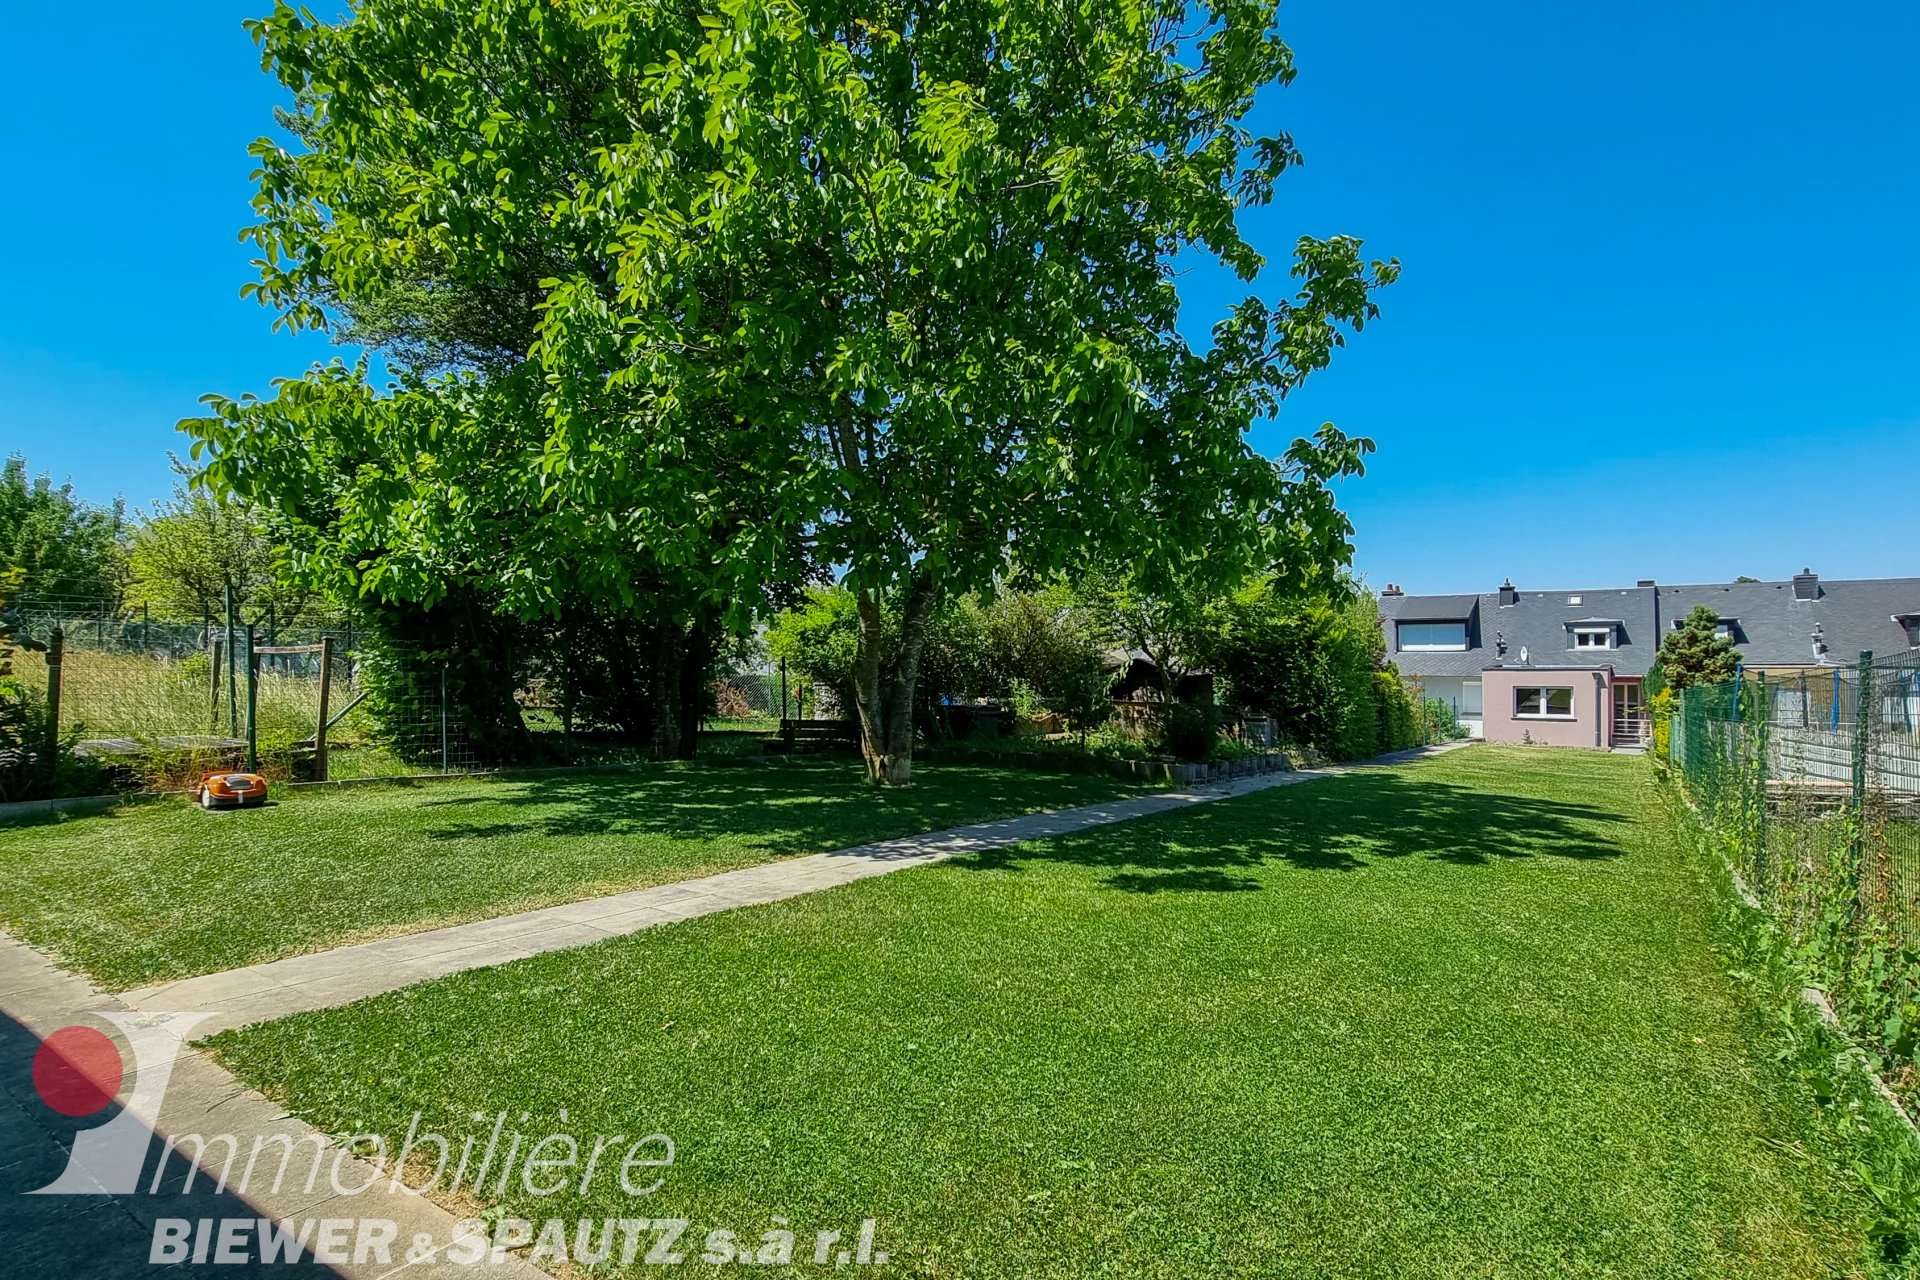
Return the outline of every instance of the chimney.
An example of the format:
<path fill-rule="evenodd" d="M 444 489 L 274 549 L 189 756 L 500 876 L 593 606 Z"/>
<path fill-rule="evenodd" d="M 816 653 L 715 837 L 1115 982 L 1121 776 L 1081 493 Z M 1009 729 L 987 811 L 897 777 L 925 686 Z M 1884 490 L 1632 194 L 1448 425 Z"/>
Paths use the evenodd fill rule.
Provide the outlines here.
<path fill-rule="evenodd" d="M 1399 584 L 1388 583 L 1382 593 L 1382 595 L 1388 597 L 1398 597 L 1403 596 L 1404 592 Z"/>
<path fill-rule="evenodd" d="M 1644 578 L 1637 581 L 1636 586 L 1640 588 L 1650 588 L 1656 586 L 1656 580 L 1648 578 Z"/>
<path fill-rule="evenodd" d="M 1503 583 L 1499 590 L 1498 601 L 1500 607 L 1508 607 L 1514 605 L 1517 601 L 1517 591 L 1509 576 Z"/>
<path fill-rule="evenodd" d="M 1820 593 L 1818 576 L 1808 568 L 1804 569 L 1792 579 L 1794 600 L 1813 601 L 1819 598 Z"/>

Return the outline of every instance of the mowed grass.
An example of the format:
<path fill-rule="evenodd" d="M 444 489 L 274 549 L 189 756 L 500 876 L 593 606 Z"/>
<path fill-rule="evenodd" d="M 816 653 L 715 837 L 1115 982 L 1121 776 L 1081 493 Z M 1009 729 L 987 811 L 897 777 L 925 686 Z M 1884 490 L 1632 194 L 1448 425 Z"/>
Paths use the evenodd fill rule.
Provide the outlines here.
<path fill-rule="evenodd" d="M 674 765 L 614 774 L 311 791 L 281 789 L 268 807 L 206 814 L 180 796 L 131 804 L 112 814 L 0 828 L 0 923 L 114 990 L 225 969 L 368 938 L 689 878 L 773 859 L 1042 809 L 1087 803 L 1144 788 L 1112 778 L 940 763 L 917 769 L 914 788 L 882 791 L 866 784 L 857 760 L 836 759 L 735 765 Z"/>
<path fill-rule="evenodd" d="M 346 1007 L 223 1034 L 213 1044 L 241 1075 L 330 1132 L 403 1135 L 417 1110 L 424 1130 L 484 1141 L 498 1112 L 528 1135 L 669 1134 L 679 1155 L 658 1194 L 636 1200 L 609 1178 L 544 1199 L 512 1186 L 482 1197 L 532 1219 L 688 1217 L 694 1244 L 715 1227 L 755 1239 L 779 1217 L 801 1234 L 876 1218 L 887 1274 L 954 1277 L 1800 1277 L 1851 1274 L 1863 1253 L 1864 1205 L 1799 1155 L 1812 1129 L 1806 1103 L 1760 1052 L 1754 1018 L 1715 962 L 1711 881 L 1663 838 L 1644 760 L 1593 753 L 1477 747 L 1415 764 L 1312 783 L 961 860 L 436 981 Z"/>

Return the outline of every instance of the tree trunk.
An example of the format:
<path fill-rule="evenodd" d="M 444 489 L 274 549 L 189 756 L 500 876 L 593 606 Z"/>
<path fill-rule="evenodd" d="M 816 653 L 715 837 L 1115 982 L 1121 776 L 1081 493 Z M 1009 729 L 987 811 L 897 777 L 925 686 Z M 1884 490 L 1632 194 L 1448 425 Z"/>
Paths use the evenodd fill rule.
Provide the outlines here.
<path fill-rule="evenodd" d="M 696 755 L 708 684 L 720 646 L 720 629 L 710 621 L 702 618 L 688 629 L 684 655 L 680 670 L 678 759 L 692 759 Z"/>
<path fill-rule="evenodd" d="M 655 709 L 651 729 L 650 751 L 655 760 L 669 760 L 679 757 L 682 739 L 681 693 L 686 654 L 684 636 L 678 626 L 664 625 L 657 628 L 653 641 L 650 685 L 653 692 Z"/>
<path fill-rule="evenodd" d="M 939 583 L 916 568 L 909 581 L 902 609 L 900 632 L 892 652 L 888 652 L 884 610 L 879 592 L 865 589 L 857 594 L 858 648 L 854 670 L 855 702 L 862 738 L 861 747 L 870 782 L 886 785 L 905 785 L 911 783 L 915 693 L 927 628 L 940 594 Z"/>

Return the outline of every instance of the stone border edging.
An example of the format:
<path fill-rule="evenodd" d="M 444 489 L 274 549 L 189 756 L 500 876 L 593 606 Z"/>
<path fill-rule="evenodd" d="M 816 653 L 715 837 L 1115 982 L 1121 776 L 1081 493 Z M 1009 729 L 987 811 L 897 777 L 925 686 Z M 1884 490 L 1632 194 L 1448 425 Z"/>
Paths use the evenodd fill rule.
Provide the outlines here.
<path fill-rule="evenodd" d="M 123 803 L 138 799 L 138 794 L 110 794 L 80 797 L 69 797 L 0 803 L 0 825 L 17 819 L 46 816 L 61 813 L 93 813 L 105 811 Z"/>

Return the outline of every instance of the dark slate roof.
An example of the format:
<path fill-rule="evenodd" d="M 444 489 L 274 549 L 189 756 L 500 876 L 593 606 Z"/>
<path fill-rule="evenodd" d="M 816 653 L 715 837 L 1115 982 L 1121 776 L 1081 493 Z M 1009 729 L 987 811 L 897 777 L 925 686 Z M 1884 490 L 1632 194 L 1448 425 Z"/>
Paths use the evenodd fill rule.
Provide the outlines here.
<path fill-rule="evenodd" d="M 1498 594 L 1382 597 L 1379 603 L 1390 658 L 1408 675 L 1473 676 L 1490 667 L 1520 667 L 1523 648 L 1530 666 L 1586 668 L 1610 666 L 1620 675 L 1645 675 L 1665 632 L 1696 605 L 1707 604 L 1720 617 L 1734 621 L 1733 637 L 1745 661 L 1752 666 L 1802 666 L 1817 663 L 1812 633 L 1818 623 L 1829 663 L 1852 663 L 1865 648 L 1883 656 L 1909 650 L 1907 631 L 1895 618 L 1920 613 L 1920 578 L 1818 581 L 1813 600 L 1796 599 L 1793 581 L 1517 592 L 1514 604 L 1501 607 Z M 1469 621 L 1466 651 L 1396 651 L 1394 623 L 1462 619 Z M 1573 649 L 1575 624 L 1618 623 L 1615 649 Z"/>
<path fill-rule="evenodd" d="M 1481 599 L 1475 594 L 1401 597 L 1413 609 L 1398 613 L 1398 620 L 1428 622 L 1470 620 Z"/>
<path fill-rule="evenodd" d="M 1619 675 L 1642 675 L 1650 666 L 1658 641 L 1652 590 L 1645 588 L 1608 588 L 1555 591 L 1517 591 L 1513 605 L 1500 606 L 1498 592 L 1462 597 L 1386 596 L 1380 602 L 1390 658 L 1407 674 L 1430 676 L 1475 676 L 1488 667 L 1554 666 L 1584 669 L 1612 666 Z M 1435 601 L 1445 601 L 1453 609 L 1459 600 L 1473 601 L 1467 651 L 1396 651 L 1394 626 L 1397 621 L 1437 621 Z M 1616 623 L 1615 649 L 1574 649 L 1574 624 L 1596 625 L 1602 622 Z"/>
<path fill-rule="evenodd" d="M 1920 578 L 1819 581 L 1813 600 L 1795 599 L 1793 581 L 1657 587 L 1662 629 L 1669 629 L 1695 606 L 1705 604 L 1735 624 L 1732 637 L 1746 664 L 1757 666 L 1803 666 L 1821 661 L 1813 640 L 1816 625 L 1826 646 L 1825 662 L 1839 664 L 1855 662 L 1863 649 L 1883 656 L 1909 649 L 1906 628 L 1893 620 L 1897 615 L 1920 612 Z"/>

